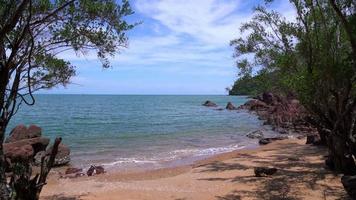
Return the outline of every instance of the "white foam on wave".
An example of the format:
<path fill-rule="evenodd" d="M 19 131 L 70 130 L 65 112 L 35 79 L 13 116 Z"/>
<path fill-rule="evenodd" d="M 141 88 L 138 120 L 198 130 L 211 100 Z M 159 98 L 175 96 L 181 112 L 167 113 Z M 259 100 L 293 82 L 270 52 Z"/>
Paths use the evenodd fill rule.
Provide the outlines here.
<path fill-rule="evenodd" d="M 118 158 L 113 162 L 107 163 L 103 163 L 102 165 L 110 167 L 120 166 L 133 165 L 143 165 L 147 164 L 152 165 L 159 165 L 159 163 L 164 162 L 168 162 L 191 157 L 193 158 L 196 157 L 206 157 L 222 153 L 225 153 L 230 152 L 236 150 L 245 148 L 245 146 L 240 144 L 235 144 L 233 145 L 222 147 L 214 147 L 203 149 L 182 149 L 176 150 L 166 153 L 160 153 L 155 155 L 155 156 L 144 158 L 130 157 L 132 158 Z"/>
<path fill-rule="evenodd" d="M 113 162 L 108 163 L 104 163 L 101 165 L 108 166 L 114 166 L 122 164 L 131 164 L 129 163 L 134 164 L 154 164 L 158 162 L 154 160 L 150 160 L 135 158 L 119 158 L 119 159 Z"/>

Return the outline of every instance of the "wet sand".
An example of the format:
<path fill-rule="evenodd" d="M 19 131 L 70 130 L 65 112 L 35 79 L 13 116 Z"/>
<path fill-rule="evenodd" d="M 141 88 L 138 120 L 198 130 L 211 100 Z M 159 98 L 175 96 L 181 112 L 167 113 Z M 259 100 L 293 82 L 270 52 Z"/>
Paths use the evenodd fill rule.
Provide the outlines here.
<path fill-rule="evenodd" d="M 94 199 L 105 200 L 167 200 L 196 200 L 211 200 L 270 199 L 288 199 L 295 200 L 303 199 L 318 200 L 345 199 L 347 195 L 344 191 L 340 179 L 340 175 L 336 175 L 324 168 L 324 157 L 327 149 L 320 147 L 305 145 L 305 139 L 290 139 L 275 142 L 252 150 L 238 150 L 233 152 L 221 154 L 202 161 L 197 162 L 192 165 L 155 170 L 126 172 L 112 172 L 92 177 L 83 177 L 71 179 L 60 179 L 54 172 L 41 193 L 41 199 L 46 200 L 56 199 L 67 200 L 90 200 Z M 278 167 L 277 173 L 268 177 L 254 177 L 254 167 Z"/>

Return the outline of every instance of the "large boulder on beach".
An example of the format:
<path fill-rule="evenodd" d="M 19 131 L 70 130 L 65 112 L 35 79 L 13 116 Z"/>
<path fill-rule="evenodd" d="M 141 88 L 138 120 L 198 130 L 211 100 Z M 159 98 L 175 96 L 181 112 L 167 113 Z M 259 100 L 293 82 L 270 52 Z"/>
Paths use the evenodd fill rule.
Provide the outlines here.
<path fill-rule="evenodd" d="M 55 166 L 61 166 L 65 165 L 69 163 L 71 159 L 70 158 L 70 151 L 69 147 L 61 143 L 60 143 L 58 147 L 58 152 L 55 158 L 54 165 Z M 53 146 L 46 150 L 46 155 L 50 155 L 52 151 Z"/>
<path fill-rule="evenodd" d="M 32 159 L 34 153 L 33 149 L 31 145 L 25 144 L 27 145 L 19 145 L 21 146 L 13 145 L 4 145 L 4 152 L 5 156 L 8 160 L 8 164 L 11 165 L 11 163 L 18 162 L 26 162 Z"/>
<path fill-rule="evenodd" d="M 217 104 L 209 100 L 207 100 L 203 105 L 203 106 L 212 107 L 217 107 Z"/>
<path fill-rule="evenodd" d="M 37 137 L 41 137 L 41 135 L 42 129 L 39 127 L 35 125 L 30 125 L 28 128 L 24 125 L 19 125 L 14 128 L 13 128 L 5 142 L 8 143 L 26 139 L 36 138 Z"/>
<path fill-rule="evenodd" d="M 235 110 L 238 108 L 236 107 L 231 103 L 233 102 L 228 102 L 226 106 L 226 109 L 229 110 Z"/>
<path fill-rule="evenodd" d="M 19 140 L 19 141 L 8 143 L 4 143 L 3 148 L 4 146 L 4 151 L 5 157 L 10 159 L 12 162 L 15 161 L 24 161 L 28 160 L 41 151 L 44 151 L 48 145 L 50 140 L 47 138 L 42 137 L 38 137 L 36 138 Z"/>

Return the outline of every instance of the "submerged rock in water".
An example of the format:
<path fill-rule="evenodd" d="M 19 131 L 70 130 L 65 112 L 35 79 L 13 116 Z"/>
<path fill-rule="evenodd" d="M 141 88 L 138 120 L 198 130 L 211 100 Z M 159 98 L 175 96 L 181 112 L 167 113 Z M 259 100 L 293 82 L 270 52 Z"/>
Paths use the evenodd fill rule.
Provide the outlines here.
<path fill-rule="evenodd" d="M 235 110 L 238 108 L 236 107 L 231 103 L 233 102 L 228 102 L 226 106 L 226 109 L 229 110 Z"/>
<path fill-rule="evenodd" d="M 262 131 L 260 130 L 255 130 L 257 131 L 253 131 L 249 133 L 246 135 L 248 138 L 255 139 L 260 139 L 264 137 L 264 135 Z"/>
<path fill-rule="evenodd" d="M 203 106 L 212 107 L 217 107 L 217 104 L 209 100 L 207 100 L 203 105 Z"/>

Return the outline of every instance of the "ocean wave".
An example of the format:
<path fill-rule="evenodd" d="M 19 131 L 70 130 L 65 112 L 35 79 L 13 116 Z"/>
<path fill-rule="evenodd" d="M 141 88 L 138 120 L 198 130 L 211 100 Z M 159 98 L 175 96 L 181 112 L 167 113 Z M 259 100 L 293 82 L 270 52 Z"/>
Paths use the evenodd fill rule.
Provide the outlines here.
<path fill-rule="evenodd" d="M 137 157 L 121 158 L 117 158 L 114 162 L 104 163 L 102 165 L 110 167 L 120 166 L 121 165 L 125 166 L 130 165 L 144 165 L 148 164 L 153 165 L 159 165 L 166 162 L 177 161 L 191 158 L 193 160 L 198 160 L 193 158 L 202 157 L 206 157 L 222 153 L 225 153 L 245 148 L 245 145 L 237 144 L 223 147 L 214 147 L 202 149 L 182 149 L 176 150 L 166 153 L 160 153 L 154 156 L 148 157 Z"/>

